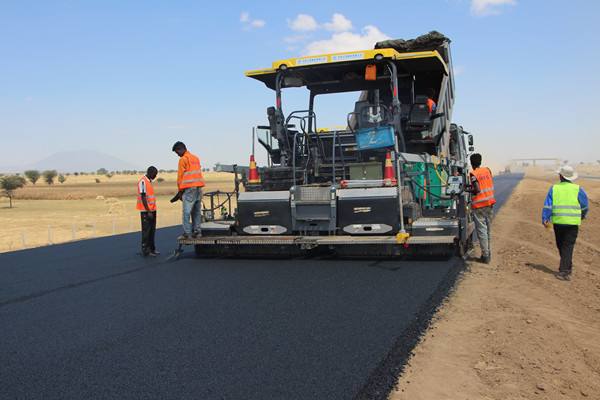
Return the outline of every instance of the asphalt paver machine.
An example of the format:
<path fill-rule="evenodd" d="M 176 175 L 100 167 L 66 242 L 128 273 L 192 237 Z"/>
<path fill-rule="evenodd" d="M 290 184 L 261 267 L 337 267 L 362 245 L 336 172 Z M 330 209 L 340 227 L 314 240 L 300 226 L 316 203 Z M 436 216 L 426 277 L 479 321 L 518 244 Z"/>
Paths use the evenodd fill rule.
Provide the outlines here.
<path fill-rule="evenodd" d="M 473 137 L 452 121 L 454 98 L 454 79 L 448 38 L 435 31 L 411 40 L 391 40 L 377 43 L 374 49 L 292 58 L 275 61 L 270 68 L 250 71 L 245 75 L 261 82 L 274 93 L 274 105 L 267 109 L 266 135 L 257 139 L 267 153 L 268 164 L 242 175 L 243 190 L 236 192 L 236 212 L 227 220 L 206 221 L 203 225 L 203 237 L 179 240 L 180 245 L 194 245 L 197 255 L 238 256 L 291 256 L 321 254 L 356 257 L 446 256 L 454 254 L 464 255 L 470 247 L 473 226 L 469 205 L 469 193 L 465 191 L 468 171 L 467 161 Z M 320 110 L 315 105 L 315 99 L 333 94 L 356 92 L 354 108 L 348 110 L 342 128 L 330 129 L 319 126 Z M 288 88 L 306 88 L 306 107 L 298 110 L 286 110 L 285 93 Z"/>

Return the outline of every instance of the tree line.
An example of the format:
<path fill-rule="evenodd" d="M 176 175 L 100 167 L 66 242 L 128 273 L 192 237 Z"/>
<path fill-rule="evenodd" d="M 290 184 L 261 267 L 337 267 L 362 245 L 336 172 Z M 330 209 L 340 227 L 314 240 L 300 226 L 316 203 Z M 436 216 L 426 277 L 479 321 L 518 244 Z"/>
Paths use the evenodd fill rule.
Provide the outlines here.
<path fill-rule="evenodd" d="M 28 181 L 35 186 L 40 179 L 48 185 L 53 185 L 56 181 L 62 185 L 72 173 L 59 173 L 55 170 L 47 170 L 43 171 L 35 170 L 26 170 L 22 176 L 18 173 L 14 175 L 6 175 L 0 174 L 0 193 L 4 196 L 9 198 L 9 207 L 12 208 L 12 201 L 16 190 L 22 188 Z M 111 171 L 104 168 L 100 168 L 95 172 L 73 172 L 72 176 L 97 175 L 103 175 L 110 179 L 113 175 L 133 175 L 146 173 L 146 171 L 131 170 Z M 167 170 L 161 169 L 158 173 L 176 173 L 178 170 Z M 204 173 L 211 170 L 208 168 L 203 168 Z M 165 180 L 162 178 L 158 178 L 158 183 Z M 96 183 L 100 183 L 100 180 L 96 178 Z"/>

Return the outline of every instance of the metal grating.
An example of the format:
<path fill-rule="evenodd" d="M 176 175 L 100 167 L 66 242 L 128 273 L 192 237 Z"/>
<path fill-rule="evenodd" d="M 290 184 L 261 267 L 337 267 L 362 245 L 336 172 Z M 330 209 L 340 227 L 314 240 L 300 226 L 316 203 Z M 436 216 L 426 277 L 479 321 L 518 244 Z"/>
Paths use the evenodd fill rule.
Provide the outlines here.
<path fill-rule="evenodd" d="M 303 186 L 299 186 L 298 189 L 296 199 L 300 201 L 306 201 L 325 202 L 330 200 L 330 195 L 331 191 L 330 187 L 323 187 Z"/>

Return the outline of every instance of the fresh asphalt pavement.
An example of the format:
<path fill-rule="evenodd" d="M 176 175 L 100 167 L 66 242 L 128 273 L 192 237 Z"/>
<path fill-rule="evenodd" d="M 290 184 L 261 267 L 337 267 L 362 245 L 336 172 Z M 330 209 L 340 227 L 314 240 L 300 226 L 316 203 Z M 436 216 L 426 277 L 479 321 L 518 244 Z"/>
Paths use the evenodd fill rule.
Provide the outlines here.
<path fill-rule="evenodd" d="M 419 335 L 415 321 L 439 299 L 435 296 L 461 266 L 458 259 L 434 262 L 362 261 L 309 259 L 270 260 L 195 259 L 190 252 L 178 261 L 166 261 L 166 253 L 174 248 L 178 228 L 159 229 L 156 240 L 164 255 L 159 258 L 142 258 L 136 255 L 139 239 L 135 233 L 2 254 L 0 258 L 0 399 L 348 399 L 358 397 L 384 398 L 394 378 L 377 376 L 399 370 L 390 354 L 397 351 L 401 363 Z M 502 203 L 521 177 L 509 175 L 496 178 L 496 192 Z M 405 343 L 410 348 L 397 350 Z"/>

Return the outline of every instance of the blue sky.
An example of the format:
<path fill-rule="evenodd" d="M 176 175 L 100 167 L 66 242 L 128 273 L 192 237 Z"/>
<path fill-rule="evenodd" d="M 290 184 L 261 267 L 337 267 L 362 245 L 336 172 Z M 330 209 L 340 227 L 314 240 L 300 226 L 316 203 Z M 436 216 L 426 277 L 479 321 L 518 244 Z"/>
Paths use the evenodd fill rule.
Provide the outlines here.
<path fill-rule="evenodd" d="M 0 165 L 22 165 L 59 151 L 95 148 L 143 167 L 153 163 L 160 168 L 175 168 L 177 159 L 169 149 L 174 141 L 182 140 L 210 166 L 217 161 L 247 163 L 252 125 L 266 123 L 265 109 L 274 103 L 273 93 L 258 82 L 243 76 L 245 70 L 270 66 L 273 60 L 328 49 L 372 45 L 371 41 L 383 37 L 410 38 L 434 29 L 450 36 L 457 75 L 457 97 L 454 119 L 476 135 L 476 145 L 488 160 L 499 164 L 512 157 L 551 156 L 586 162 L 600 159 L 600 142 L 594 109 L 600 87 L 600 29 L 597 21 L 600 1 L 511 0 L 349 1 L 297 1 L 275 6 L 272 1 L 203 3 L 198 1 L 3 1 L 0 9 Z M 338 104 L 326 100 L 317 111 L 322 121 L 340 125 L 352 106 L 347 97 Z M 298 94 L 290 97 L 301 106 Z"/>

